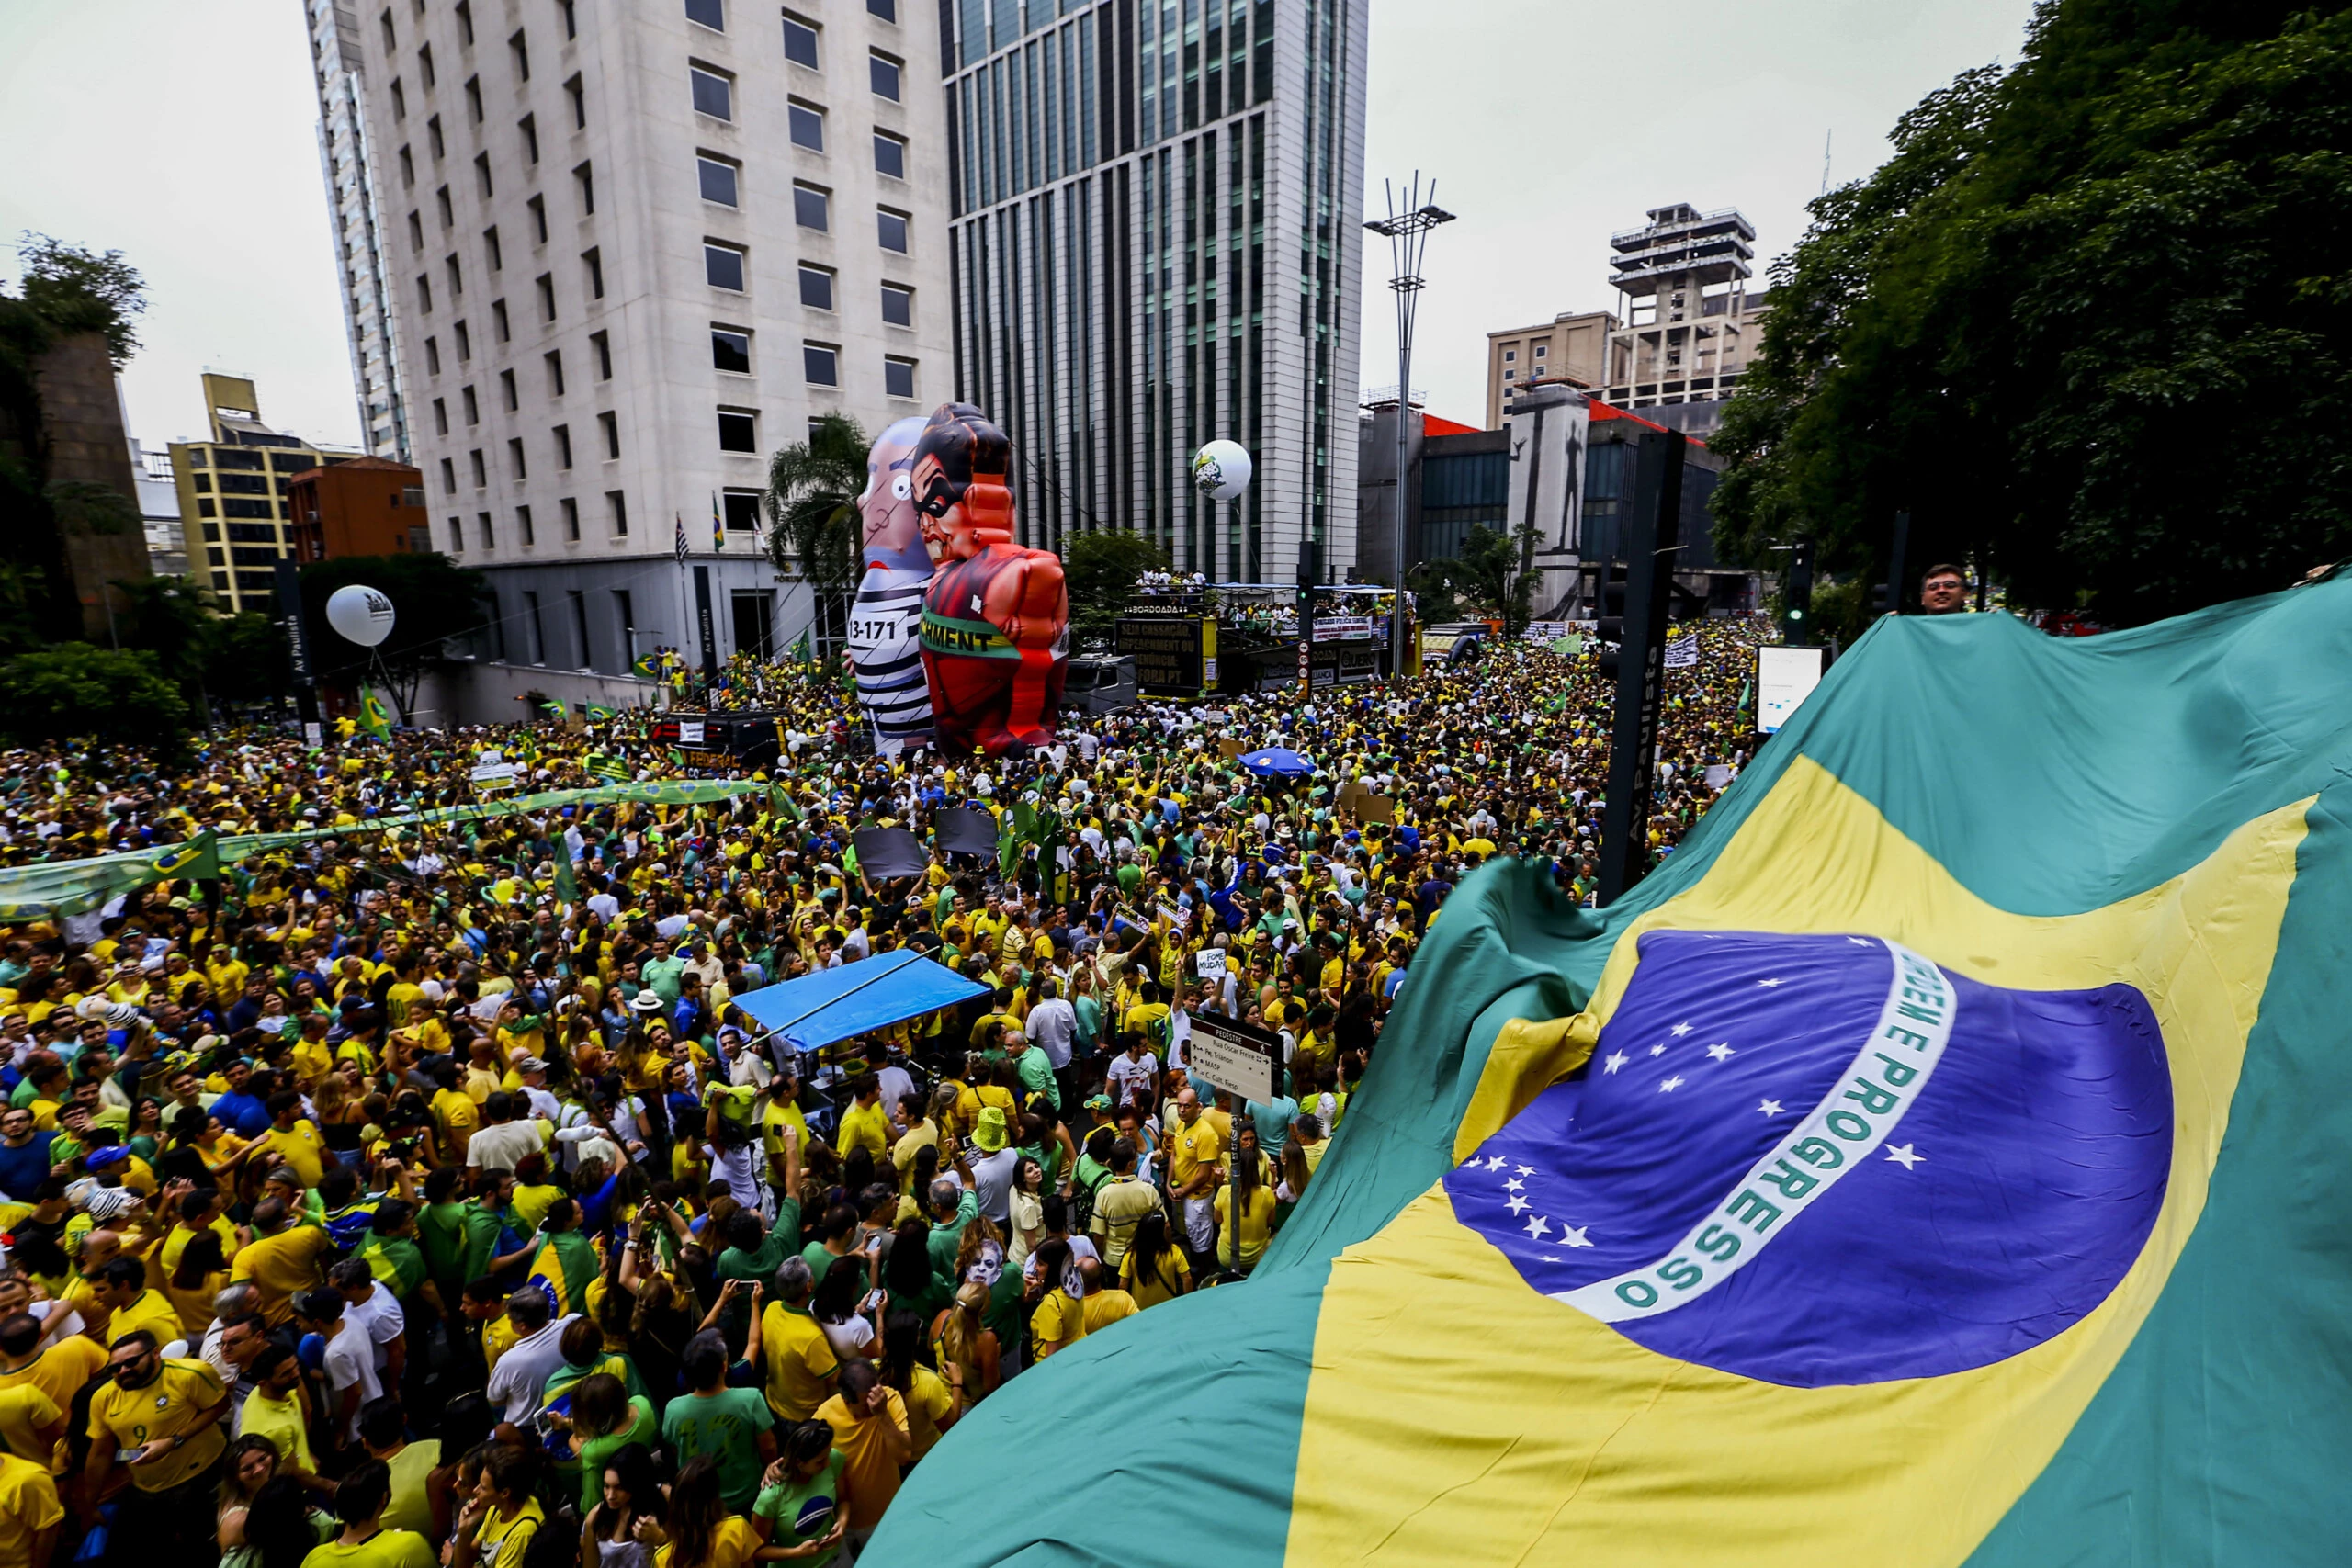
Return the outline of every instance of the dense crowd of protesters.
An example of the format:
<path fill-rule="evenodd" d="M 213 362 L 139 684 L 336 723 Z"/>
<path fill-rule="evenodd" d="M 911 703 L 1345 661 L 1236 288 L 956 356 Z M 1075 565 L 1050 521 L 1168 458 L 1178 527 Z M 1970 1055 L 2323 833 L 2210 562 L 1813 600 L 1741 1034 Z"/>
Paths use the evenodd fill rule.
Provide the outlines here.
<path fill-rule="evenodd" d="M 469 764 L 496 747 L 536 791 L 683 774 L 638 715 L 602 725 L 341 737 L 315 749 L 275 732 L 217 736 L 188 763 L 71 749 L 0 758 L 0 868 L 87 858 L 196 837 L 328 829 L 205 882 L 158 882 L 99 909 L 0 931 L 0 1562 L 219 1561 L 241 1568 L 516 1568 L 854 1562 L 910 1468 L 973 1406 L 1076 1342 L 1188 1292 L 1245 1278 L 1313 1180 L 1424 940 L 1463 875 L 1498 854 L 1534 859 L 1577 900 L 1594 882 L 1610 703 L 1590 656 L 1502 645 L 1477 666 L 1407 682 L 1093 717 L 1023 760 L 878 756 L 857 746 L 848 691 L 810 665 L 744 672 L 794 736 L 763 792 L 713 805 L 586 804 L 385 830 L 399 813 L 469 803 Z M 1704 623 L 1698 666 L 1671 671 L 1652 849 L 1668 855 L 1750 747 L 1750 622 Z M 908 948 L 978 983 L 971 1000 L 805 1055 L 764 1035 L 734 1003 L 751 991 Z M 921 875 L 881 881 L 859 867 L 853 833 L 869 824 L 928 833 L 942 808 L 1045 812 L 1053 829 L 1000 860 L 933 852 Z M 1192 1021 L 1216 1012 L 1278 1037 L 1284 1064 L 1272 1103 L 1239 1102 L 1187 1069 Z M 1306 777 L 1254 779 L 1236 757 L 1274 744 L 1311 760 Z"/>

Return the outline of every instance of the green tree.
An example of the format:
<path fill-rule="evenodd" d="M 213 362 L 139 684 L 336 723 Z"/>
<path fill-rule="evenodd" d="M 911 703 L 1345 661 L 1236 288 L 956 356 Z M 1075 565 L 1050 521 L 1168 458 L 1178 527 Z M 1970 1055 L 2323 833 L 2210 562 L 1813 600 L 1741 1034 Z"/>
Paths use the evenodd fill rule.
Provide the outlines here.
<path fill-rule="evenodd" d="M 1481 525 L 1473 525 L 1457 557 L 1431 558 L 1414 570 L 1414 583 L 1443 590 L 1443 604 L 1435 592 L 1426 593 L 1424 610 L 1432 624 L 1452 617 L 1437 614 L 1441 608 L 1458 612 L 1464 607 L 1474 617 L 1500 619 L 1506 637 L 1518 638 L 1532 617 L 1531 597 L 1538 577 L 1527 569 L 1529 542 Z"/>
<path fill-rule="evenodd" d="M 847 604 L 862 576 L 863 518 L 857 504 L 866 482 L 870 441 L 855 420 L 835 412 L 814 420 L 807 441 L 781 447 L 772 457 L 764 507 L 771 524 L 770 550 L 778 570 L 796 575 L 809 584 L 816 602 L 820 638 L 833 639 L 844 635 Z"/>
<path fill-rule="evenodd" d="M 274 617 L 254 610 L 214 617 L 208 629 L 204 685 L 209 695 L 217 702 L 249 705 L 272 703 L 292 694 L 290 652 L 284 626 Z"/>
<path fill-rule="evenodd" d="M 1168 553 L 1144 535 L 1118 528 L 1071 535 L 1068 542 L 1065 573 L 1070 609 L 1070 625 L 1073 645 L 1087 646 L 1108 643 L 1135 593 L 1138 581 L 1146 571 L 1171 570 Z"/>
<path fill-rule="evenodd" d="M 171 753 L 182 749 L 194 717 L 188 702 L 146 651 L 99 649 L 82 643 L 71 642 L 17 654 L 0 664 L 0 688 L 9 692 L 9 702 L 0 705 L 0 734 L 12 745 L 34 745 L 84 739 Z"/>
<path fill-rule="evenodd" d="M 141 347 L 132 322 L 145 309 L 145 286 L 141 275 L 117 251 L 95 253 L 28 230 L 19 243 L 22 299 L 59 334 L 95 330 L 106 335 L 114 363 L 119 367 Z"/>
<path fill-rule="evenodd" d="M 2136 622 L 2285 583 L 2352 549 L 2352 279 L 2343 267 L 2352 210 L 2352 14 L 2308 12 L 2271 0 L 2043 0 L 2017 67 L 1968 72 L 1902 117 L 1884 166 L 1813 203 L 1814 224 L 1775 272 L 1762 347 L 1711 444 L 1729 463 L 1713 502 L 1721 550 L 1763 565 L 1771 542 L 1810 536 L 1824 570 L 1870 581 L 1884 575 L 1893 513 L 1911 512 L 1910 562 L 1971 558 L 2006 580 L 2018 604 L 2081 607 L 2114 623 Z"/>
<path fill-rule="evenodd" d="M 402 724 L 411 722 L 417 691 L 425 674 L 448 663 L 447 643 L 480 634 L 489 625 L 483 604 L 489 591 L 482 573 L 459 567 L 437 551 L 388 556 L 335 558 L 301 568 L 300 579 L 313 676 L 321 682 L 358 686 L 374 682 L 379 660 Z M 325 604 L 336 589 L 359 583 L 381 592 L 394 604 L 395 623 L 386 641 L 371 653 L 341 637 L 326 624 Z"/>

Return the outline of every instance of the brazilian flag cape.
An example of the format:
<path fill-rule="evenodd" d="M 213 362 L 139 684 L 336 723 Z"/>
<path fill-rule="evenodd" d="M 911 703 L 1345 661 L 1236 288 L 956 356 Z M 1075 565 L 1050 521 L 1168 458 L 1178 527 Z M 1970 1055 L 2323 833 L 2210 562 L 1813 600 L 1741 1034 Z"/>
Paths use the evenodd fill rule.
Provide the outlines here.
<path fill-rule="evenodd" d="M 1145 1310 L 1025 1372 L 954 1427 L 894 1501 L 871 1548 L 883 1561 L 965 1565 L 1643 1564 L 1643 1568 L 2042 1568 L 2053 1564 L 2315 1564 L 2343 1562 L 2343 1460 L 2352 1453 L 2352 581 L 2335 581 L 2119 634 L 2061 641 L 1994 615 L 1881 620 L 1662 867 L 1602 912 L 1570 908 L 1534 867 L 1495 863 L 1450 897 L 1313 1183 L 1251 1279 Z M 997 1507 L 1006 1452 L 1053 1483 L 1048 1506 Z"/>

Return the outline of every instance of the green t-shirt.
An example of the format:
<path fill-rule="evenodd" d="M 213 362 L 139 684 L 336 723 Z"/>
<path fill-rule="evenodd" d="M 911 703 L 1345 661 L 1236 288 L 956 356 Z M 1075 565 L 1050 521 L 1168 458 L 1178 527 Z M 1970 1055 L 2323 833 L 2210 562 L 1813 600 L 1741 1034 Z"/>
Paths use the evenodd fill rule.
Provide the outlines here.
<path fill-rule="evenodd" d="M 582 1484 L 581 1510 L 583 1517 L 601 1501 L 603 1472 L 607 1459 L 629 1443 L 649 1443 L 655 1434 L 656 1425 L 650 1400 L 640 1394 L 629 1398 L 630 1419 L 614 1432 L 586 1438 L 579 1444 L 580 1474 Z"/>
<path fill-rule="evenodd" d="M 696 1456 L 710 1456 L 718 1466 L 723 1500 L 730 1513 L 746 1511 L 761 1495 L 762 1466 L 757 1437 L 774 1427 L 775 1418 L 760 1388 L 729 1388 L 708 1397 L 689 1393 L 673 1398 L 662 1416 L 662 1441 L 673 1451 L 680 1465 Z"/>
<path fill-rule="evenodd" d="M 830 1451 L 824 1468 L 808 1481 L 796 1481 L 761 1490 L 753 1512 L 773 1522 L 772 1545 L 790 1547 L 824 1538 L 831 1530 L 847 1457 L 838 1448 Z M 837 1549 L 812 1559 L 797 1560 L 809 1568 L 825 1568 L 838 1558 Z"/>

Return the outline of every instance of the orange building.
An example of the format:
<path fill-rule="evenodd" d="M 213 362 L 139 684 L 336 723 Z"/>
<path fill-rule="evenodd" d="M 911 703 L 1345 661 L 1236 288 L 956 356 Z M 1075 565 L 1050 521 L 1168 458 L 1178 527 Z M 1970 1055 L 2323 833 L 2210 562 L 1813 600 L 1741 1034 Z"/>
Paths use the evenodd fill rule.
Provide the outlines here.
<path fill-rule="evenodd" d="M 292 479 L 288 535 L 294 559 L 305 564 L 331 558 L 429 551 L 432 546 L 419 468 L 388 459 L 368 456 L 302 472 Z"/>

